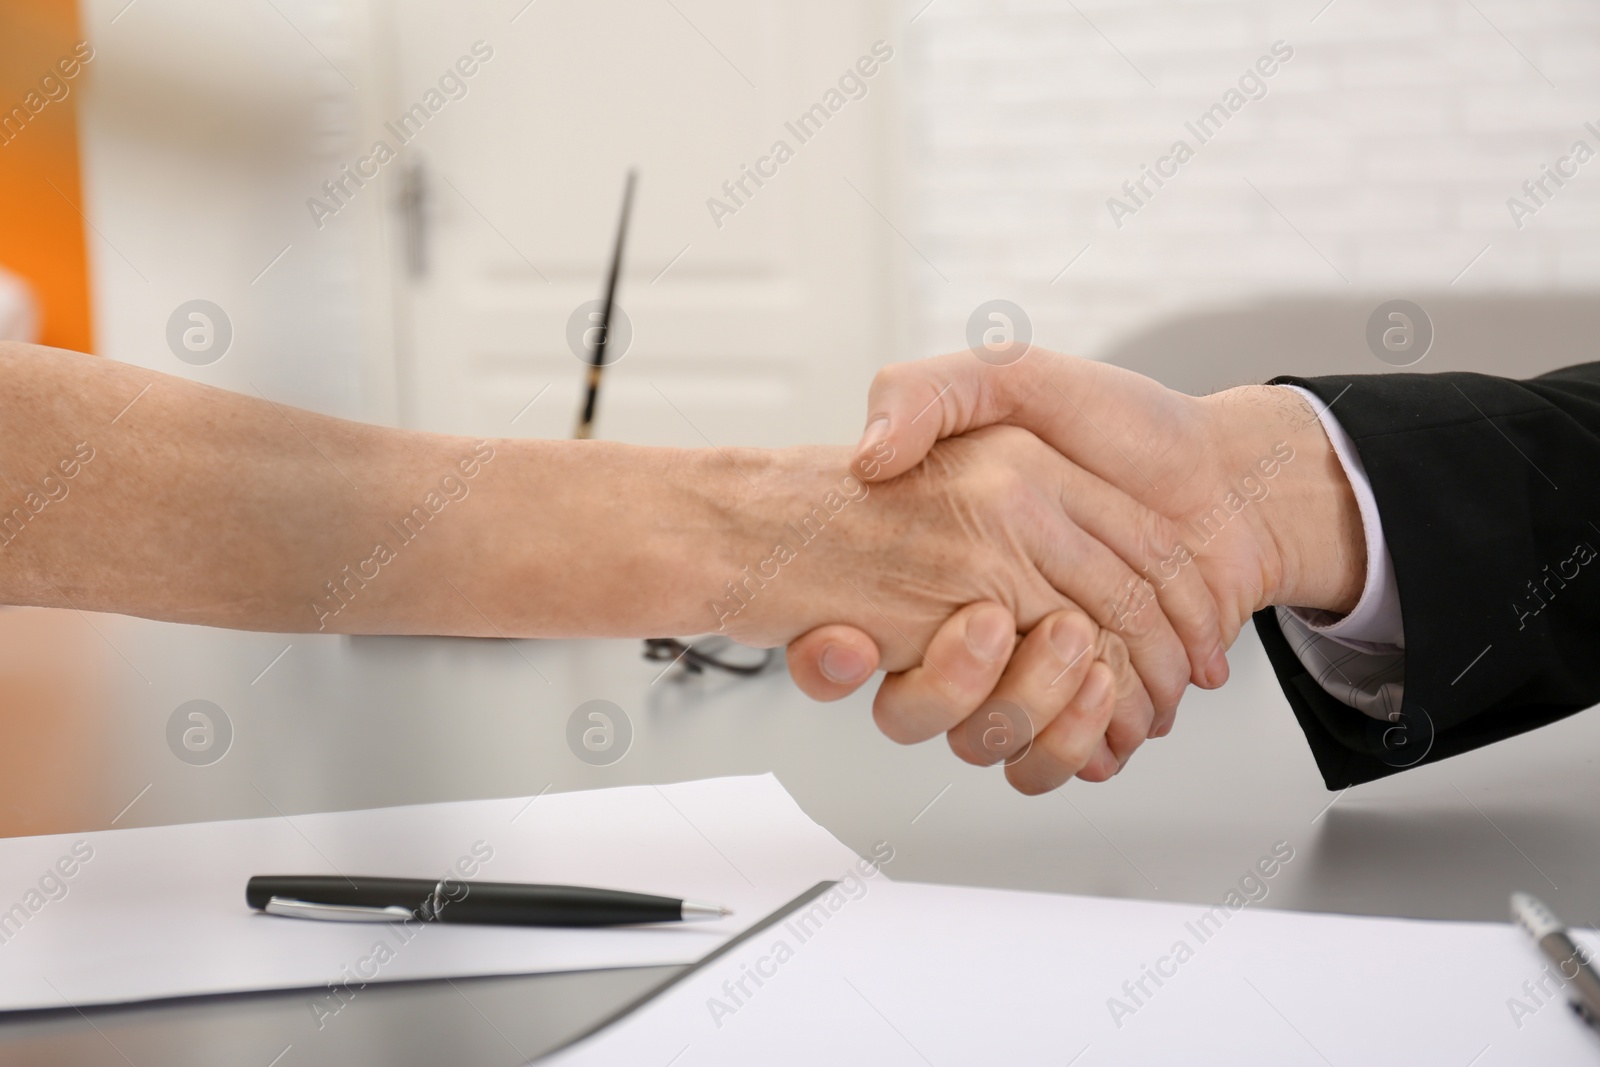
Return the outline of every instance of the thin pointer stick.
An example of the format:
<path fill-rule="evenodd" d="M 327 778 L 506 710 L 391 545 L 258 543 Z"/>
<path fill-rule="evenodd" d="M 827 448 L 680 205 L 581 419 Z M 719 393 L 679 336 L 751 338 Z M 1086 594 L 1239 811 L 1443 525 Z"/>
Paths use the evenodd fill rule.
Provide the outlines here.
<path fill-rule="evenodd" d="M 602 308 L 598 334 L 593 347 L 587 378 L 587 392 L 582 412 L 574 435 L 576 439 L 585 440 L 592 438 L 598 393 L 605 362 L 605 352 L 609 337 L 610 323 L 622 260 L 626 234 L 636 179 L 636 170 L 630 169 L 627 176 L 621 217 L 618 229 Z"/>

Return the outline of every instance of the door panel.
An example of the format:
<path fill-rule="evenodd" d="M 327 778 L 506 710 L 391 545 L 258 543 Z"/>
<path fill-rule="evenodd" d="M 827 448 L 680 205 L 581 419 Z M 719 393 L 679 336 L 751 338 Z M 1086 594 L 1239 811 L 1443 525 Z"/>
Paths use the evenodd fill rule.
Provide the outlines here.
<path fill-rule="evenodd" d="M 694 446 L 848 440 L 859 430 L 865 388 L 875 368 L 898 355 L 904 306 L 899 287 L 903 245 L 883 216 L 897 218 L 898 57 L 885 3 L 833 0 L 803 5 L 762 0 L 541 0 L 527 7 L 478 0 L 441 9 L 410 2 L 391 9 L 394 60 L 384 122 L 407 111 L 478 41 L 493 52 L 464 83 L 465 94 L 438 107 L 390 166 L 421 166 L 426 270 L 402 275 L 398 290 L 404 418 L 417 427 L 487 435 L 566 437 L 572 432 L 584 367 L 567 342 L 567 319 L 580 304 L 599 297 L 629 166 L 640 173 L 618 303 L 633 324 L 631 347 L 605 374 L 597 436 L 637 442 Z M 781 142 L 792 155 L 761 164 L 770 177 L 730 196 L 722 189 Z M 882 39 L 894 55 L 838 92 L 839 79 Z M 795 119 L 820 102 L 821 116 L 796 134 Z M 731 210 L 715 218 L 707 202 L 715 196 Z"/>

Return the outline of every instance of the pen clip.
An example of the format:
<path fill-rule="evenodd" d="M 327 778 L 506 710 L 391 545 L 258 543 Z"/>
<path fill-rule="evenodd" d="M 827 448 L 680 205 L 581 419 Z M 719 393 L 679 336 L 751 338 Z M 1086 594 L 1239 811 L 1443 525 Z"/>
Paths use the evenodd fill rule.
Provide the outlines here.
<path fill-rule="evenodd" d="M 284 917 L 330 921 L 355 922 L 394 922 L 414 919 L 412 910 L 396 905 L 380 907 L 326 904 L 273 896 L 268 901 L 263 910 L 267 914 Z"/>

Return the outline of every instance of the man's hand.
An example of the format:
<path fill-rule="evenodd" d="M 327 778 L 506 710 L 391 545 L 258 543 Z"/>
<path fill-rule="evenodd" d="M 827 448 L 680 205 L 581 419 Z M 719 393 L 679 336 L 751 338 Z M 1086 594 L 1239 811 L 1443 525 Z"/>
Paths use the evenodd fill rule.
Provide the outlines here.
<path fill-rule="evenodd" d="M 1273 602 L 1348 611 L 1359 595 L 1366 567 L 1359 513 L 1341 468 L 1311 407 L 1300 396 L 1276 387 L 1251 386 L 1204 398 L 1186 397 L 1132 372 L 1035 349 L 1019 364 L 997 368 L 962 353 L 884 369 L 874 382 L 860 455 L 886 451 L 891 457 L 871 475 L 886 480 L 914 467 L 935 440 L 980 426 L 1003 422 L 1028 428 L 1083 468 L 1062 507 L 1087 532 L 1110 547 L 1135 576 L 1112 598 L 1086 603 L 1104 641 L 1139 630 L 1153 618 L 1168 619 L 1190 653 L 1193 682 L 1220 686 L 1228 674 L 1224 654 L 1250 613 Z M 847 627 L 832 626 L 807 634 L 790 646 L 790 669 L 800 687 L 818 699 L 837 699 L 864 682 L 876 661 L 869 638 Z M 876 719 L 892 738 L 920 739 L 900 724 L 930 703 L 917 671 L 886 679 L 875 704 Z M 1037 683 L 1018 682 L 1040 670 L 1036 634 L 1030 634 L 993 696 L 1019 692 L 1039 700 Z M 1115 770 L 1103 752 L 1084 765 L 1078 776 L 1095 781 Z M 965 706 L 975 709 L 985 696 L 970 695 L 1003 669 L 992 665 L 987 675 L 975 670 Z M 1159 736 L 1171 729 L 1171 713 L 1156 717 L 1149 736 Z M 1027 788 L 1021 766 L 1007 772 L 1019 788 Z M 1093 719 L 1080 713 L 1074 718 L 1082 732 Z M 1138 501 L 1131 513 L 1118 497 Z M 1120 746 L 1119 767 L 1132 747 Z M 955 644 L 935 640 L 949 655 Z"/>
<path fill-rule="evenodd" d="M 1365 574 L 1365 552 L 1358 507 L 1315 411 L 1300 395 L 1274 386 L 1247 386 L 1199 398 L 1176 392 L 1132 371 L 1034 348 L 1018 363 L 997 368 L 962 353 L 884 368 L 873 383 L 862 453 L 889 441 L 894 456 L 875 475 L 888 479 L 915 465 L 934 440 L 998 422 L 1027 428 L 1105 485 L 1118 488 L 1145 507 L 1142 516 L 1107 515 L 1085 494 L 1063 502 L 1070 515 L 1150 582 L 1098 617 L 1120 633 L 1128 616 L 1142 612 L 1141 592 L 1153 594 L 1180 631 L 1196 629 L 1195 616 L 1185 609 L 1187 584 L 1197 571 L 1216 596 L 1223 645 L 1231 645 L 1249 614 L 1272 603 L 1348 611 L 1359 597 Z M 1209 660 L 1196 660 L 1196 674 L 1219 684 L 1225 674 L 1220 645 Z"/>

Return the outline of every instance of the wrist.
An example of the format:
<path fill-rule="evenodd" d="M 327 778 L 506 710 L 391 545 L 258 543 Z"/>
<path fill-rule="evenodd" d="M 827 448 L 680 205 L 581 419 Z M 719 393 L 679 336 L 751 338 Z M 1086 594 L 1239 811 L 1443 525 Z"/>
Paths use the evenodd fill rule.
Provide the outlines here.
<path fill-rule="evenodd" d="M 714 628 L 708 600 L 746 547 L 731 531 L 750 489 L 726 454 L 713 450 L 646 448 L 612 442 L 494 441 L 497 456 L 469 501 L 473 521 L 454 524 L 431 548 L 478 611 L 505 637 L 649 637 L 702 633 Z M 757 477 L 759 452 L 735 459 L 746 476 Z"/>
<path fill-rule="evenodd" d="M 775 515 L 780 513 L 790 465 L 784 452 L 741 448 L 694 452 L 693 464 L 698 470 L 699 497 L 709 517 L 695 550 L 697 564 L 692 569 L 692 588 L 685 591 L 683 606 L 689 621 L 683 633 L 722 633 L 749 644 L 760 644 L 761 620 L 767 615 L 774 562 L 762 567 L 773 545 Z"/>
<path fill-rule="evenodd" d="M 774 511 L 773 500 L 787 486 L 782 454 L 760 449 L 711 449 L 680 450 L 638 449 L 645 470 L 639 487 L 648 497 L 655 517 L 642 529 L 621 524 L 617 532 L 635 542 L 643 557 L 632 588 L 650 593 L 660 608 L 650 613 L 656 621 L 649 636 L 699 634 L 720 631 L 741 640 L 750 640 L 761 579 L 752 575 L 772 546 L 766 517 Z"/>
<path fill-rule="evenodd" d="M 697 622 L 690 632 L 721 632 L 750 645 L 767 646 L 784 643 L 820 623 L 844 621 L 824 611 L 822 586 L 834 584 L 855 566 L 845 538 L 831 528 L 847 509 L 865 499 L 871 489 L 849 470 L 850 452 L 841 448 L 802 447 L 777 450 L 740 449 L 709 453 L 711 470 L 723 488 L 711 497 L 716 513 L 714 526 L 705 540 L 716 547 L 705 555 L 710 564 L 688 605 Z"/>
<path fill-rule="evenodd" d="M 819 608 L 814 571 L 837 572 L 837 550 L 825 566 L 812 542 L 847 499 L 864 497 L 867 487 L 847 474 L 848 453 L 841 448 L 665 450 L 601 442 L 537 442 L 527 470 L 537 481 L 515 478 L 503 486 L 503 508 L 494 508 L 497 541 L 514 543 L 522 564 L 514 581 L 497 583 L 496 599 L 520 602 L 540 617 L 525 635 L 612 636 L 667 636 L 719 632 L 756 646 L 781 643 L 828 619 Z M 543 542 L 525 531 L 540 529 L 555 540 Z"/>
<path fill-rule="evenodd" d="M 1219 412 L 1227 454 L 1242 462 L 1268 449 L 1280 462 L 1272 490 L 1256 512 L 1264 558 L 1263 603 L 1318 609 L 1347 614 L 1359 600 L 1366 578 L 1366 546 L 1360 509 L 1350 482 L 1323 426 L 1317 409 L 1296 391 L 1276 386 L 1246 386 L 1209 397 Z"/>

